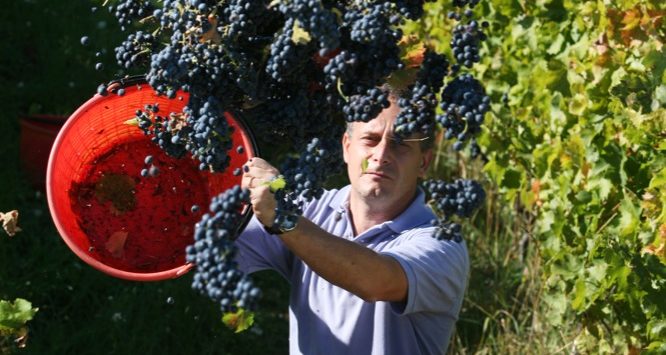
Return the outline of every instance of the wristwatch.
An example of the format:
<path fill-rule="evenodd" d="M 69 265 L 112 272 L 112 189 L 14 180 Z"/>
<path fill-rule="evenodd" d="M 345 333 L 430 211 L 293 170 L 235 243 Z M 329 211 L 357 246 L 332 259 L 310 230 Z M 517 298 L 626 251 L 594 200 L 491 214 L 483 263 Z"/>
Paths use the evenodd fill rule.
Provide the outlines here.
<path fill-rule="evenodd" d="M 294 230 L 297 226 L 299 215 L 297 214 L 289 214 L 277 216 L 272 226 L 268 227 L 264 225 L 264 228 L 269 234 L 278 235 Z"/>

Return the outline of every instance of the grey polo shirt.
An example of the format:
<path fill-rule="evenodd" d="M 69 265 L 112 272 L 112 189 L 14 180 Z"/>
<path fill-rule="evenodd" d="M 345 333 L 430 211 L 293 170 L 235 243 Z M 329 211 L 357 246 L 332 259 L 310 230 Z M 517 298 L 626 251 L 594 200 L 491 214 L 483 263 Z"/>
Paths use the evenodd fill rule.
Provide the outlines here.
<path fill-rule="evenodd" d="M 396 259 L 404 269 L 408 279 L 408 297 L 405 303 L 383 302 L 368 302 L 320 277 L 285 247 L 279 238 L 266 233 L 259 222 L 254 217 L 237 241 L 239 250 L 237 259 L 242 271 L 249 272 L 273 268 L 291 283 L 289 312 L 290 318 L 290 354 L 373 354 L 380 355 L 445 354 L 460 310 L 469 275 L 469 261 L 465 243 L 435 240 L 432 236 L 433 228 L 429 222 L 435 217 L 432 211 L 425 203 L 424 193 L 420 190 L 411 205 L 395 219 L 376 226 L 355 237 L 349 217 L 348 198 L 350 189 L 349 185 L 341 189 L 326 191 L 319 200 L 311 202 L 304 210 L 304 216 L 332 234 L 349 240 Z"/>

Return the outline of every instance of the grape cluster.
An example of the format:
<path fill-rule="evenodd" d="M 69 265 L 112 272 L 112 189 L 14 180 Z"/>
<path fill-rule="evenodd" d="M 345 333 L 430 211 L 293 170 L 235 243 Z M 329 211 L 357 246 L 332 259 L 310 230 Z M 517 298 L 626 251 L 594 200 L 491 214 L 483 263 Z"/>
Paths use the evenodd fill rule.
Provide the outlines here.
<path fill-rule="evenodd" d="M 442 93 L 441 98 L 440 107 L 444 113 L 437 116 L 437 121 L 446 129 L 445 138 L 450 139 L 455 138 L 457 141 L 453 144 L 454 150 L 461 150 L 467 140 L 472 138 L 480 133 L 485 114 L 490 108 L 490 98 L 486 95 L 485 90 L 479 81 L 469 74 L 464 74 L 457 77 L 446 85 Z"/>
<path fill-rule="evenodd" d="M 182 124 L 183 120 L 182 116 L 175 113 L 171 113 L 166 117 L 158 115 L 159 111 L 159 104 L 149 104 L 144 107 L 144 110 L 137 110 L 135 117 L 138 123 L 139 128 L 143 131 L 145 135 L 151 135 L 151 140 L 160 146 L 165 153 L 176 158 L 180 158 L 184 156 L 186 152 L 185 146 L 180 141 L 180 137 L 187 134 L 190 129 Z"/>
<path fill-rule="evenodd" d="M 231 136 L 231 129 L 225 116 L 225 111 L 216 97 L 210 96 L 201 104 L 190 104 L 189 110 L 193 107 L 198 107 L 198 111 L 191 113 L 188 117 L 193 118 L 188 123 L 187 128 L 191 127 L 187 137 L 179 137 L 179 140 L 185 138 L 185 146 L 200 162 L 199 170 L 224 171 L 229 164 L 230 158 L 227 153 L 232 147 L 231 141 L 227 137 Z"/>
<path fill-rule="evenodd" d="M 115 48 L 115 52 L 116 60 L 120 67 L 125 68 L 129 68 L 135 65 L 138 65 L 140 60 L 144 59 L 146 63 L 149 55 L 143 55 L 150 52 L 150 51 L 155 45 L 155 37 L 149 33 L 145 33 L 141 31 L 137 31 L 136 33 L 130 34 L 124 42 L 119 46 Z"/>
<path fill-rule="evenodd" d="M 120 2 L 116 5 L 114 14 L 122 28 L 120 29 L 124 30 L 136 19 L 140 19 L 152 14 L 153 8 L 150 1 L 144 0 L 125 0 Z M 113 11 L 113 7 L 109 6 L 109 11 Z"/>
<path fill-rule="evenodd" d="M 271 45 L 270 50 L 270 55 L 266 67 L 266 71 L 272 78 L 278 82 L 283 82 L 285 78 L 302 72 L 304 66 L 308 64 L 309 58 L 302 53 L 308 51 L 307 45 L 296 44 L 292 40 L 294 33 L 294 26 L 296 22 L 292 19 L 288 19 L 285 23 L 282 31 Z"/>
<path fill-rule="evenodd" d="M 426 180 L 423 184 L 423 188 L 429 196 L 430 204 L 443 216 L 432 223 L 438 227 L 436 234 L 437 239 L 453 239 L 460 242 L 462 236 L 460 233 L 461 229 L 458 224 L 450 221 L 450 217 L 454 215 L 467 218 L 471 216 L 473 212 L 481 206 L 485 198 L 485 192 L 482 186 L 474 180 L 458 179 L 450 183 L 440 180 Z"/>
<path fill-rule="evenodd" d="M 285 182 L 285 186 L 273 192 L 277 202 L 276 213 L 274 223 L 283 226 L 295 225 L 298 218 L 302 213 L 305 202 L 315 199 L 320 198 L 324 191 L 322 186 L 328 177 L 328 169 L 321 169 L 322 166 L 334 167 L 335 171 L 341 167 L 341 162 L 339 158 L 341 154 L 341 146 L 336 138 L 321 139 L 314 137 L 307 145 L 304 152 L 297 158 L 289 158 L 281 165 L 282 178 Z"/>
<path fill-rule="evenodd" d="M 248 309 L 254 309 L 261 294 L 259 289 L 253 285 L 251 278 L 239 271 L 234 258 L 238 249 L 232 241 L 237 237 L 242 207 L 249 202 L 249 192 L 236 186 L 211 199 L 209 213 L 204 214 L 201 220 L 195 225 L 194 243 L 186 247 L 186 261 L 196 266 L 193 278 L 192 288 L 218 302 L 223 312 L 235 311 L 237 307 Z"/>
<path fill-rule="evenodd" d="M 247 40 L 251 42 L 259 40 L 263 37 L 267 37 L 270 43 L 272 37 L 266 35 L 273 34 L 262 30 L 271 26 L 276 15 L 275 11 L 268 6 L 268 2 L 264 0 L 231 0 L 226 7 L 222 9 L 223 19 L 223 23 L 227 25 L 217 30 L 225 33 L 230 40 L 239 41 L 243 41 Z"/>
<path fill-rule="evenodd" d="M 389 107 L 390 103 L 389 98 L 389 94 L 379 88 L 374 87 L 369 89 L 365 95 L 355 95 L 350 97 L 348 102 L 344 105 L 343 110 L 347 122 L 351 122 L 358 121 L 367 122 L 374 118 L 384 109 Z"/>
<path fill-rule="evenodd" d="M 326 179 L 342 169 L 339 138 L 348 122 L 371 120 L 390 104 L 390 95 L 397 96 L 384 85 L 397 73 L 416 72 L 399 90 L 401 112 L 396 119 L 395 128 L 399 136 L 421 133 L 432 137 L 438 123 L 446 130 L 447 138 L 459 140 L 453 145 L 458 149 L 478 133 L 489 103 L 481 84 L 468 75 L 458 75 L 442 90 L 447 75 L 457 74 L 459 68 L 478 61 L 478 47 L 484 37 L 481 25 L 472 19 L 472 9 L 479 0 L 454 0 L 453 5 L 463 11 L 465 20 L 456 11 L 453 18 L 460 22 L 454 30 L 451 46 L 456 65 L 450 65 L 445 56 L 427 48 L 421 63 L 405 63 L 402 25 L 405 20 L 418 20 L 423 14 L 424 0 L 335 1 L 329 0 L 229 0 L 225 1 L 203 0 L 118 0 L 113 10 L 123 28 L 142 27 L 127 38 L 115 51 L 117 63 L 124 69 L 143 68 L 149 85 L 159 94 L 175 99 L 182 91 L 190 94 L 183 112 L 160 116 L 158 107 L 151 105 L 137 112 L 137 125 L 171 156 L 182 156 L 189 152 L 198 161 L 201 169 L 219 172 L 228 168 L 232 131 L 224 115 L 231 113 L 246 120 L 256 137 L 271 149 L 264 158 L 280 164 L 286 185 L 274 193 L 278 201 L 277 223 L 293 220 L 302 211 L 303 203 L 320 196 Z M 228 241 L 237 233 L 232 220 L 245 193 L 237 189 L 215 198 L 211 203 L 211 211 L 198 223 L 195 244 L 188 248 L 188 261 L 198 264 L 193 287 L 220 302 L 224 310 L 252 305 L 259 292 L 236 269 Z M 443 219 L 440 230 L 448 236 L 459 234 L 459 227 Z M 106 85 L 97 88 L 101 95 L 108 95 Z M 434 112 L 439 103 L 444 113 L 438 116 Z"/>
<path fill-rule="evenodd" d="M 470 68 L 475 63 L 480 60 L 479 49 L 480 43 L 485 40 L 487 36 L 482 29 L 489 27 L 489 23 L 485 21 L 480 23 L 473 19 L 474 15 L 472 10 L 479 2 L 479 0 L 454 0 L 453 5 L 463 10 L 464 20 L 459 11 L 449 11 L 448 18 L 463 22 L 457 24 L 453 29 L 452 38 L 450 42 L 452 52 L 455 59 L 458 63 Z"/>
<path fill-rule="evenodd" d="M 323 55 L 339 47 L 340 43 L 340 34 L 336 16 L 331 10 L 326 8 L 322 2 L 317 0 L 291 0 L 289 1 L 280 1 L 278 9 L 287 17 L 294 19 L 303 29 L 311 34 L 318 42 L 320 50 L 319 52 Z"/>
<path fill-rule="evenodd" d="M 401 111 L 396 119 L 395 126 L 395 130 L 398 136 L 404 138 L 419 133 L 427 137 L 431 138 L 435 129 L 435 113 L 438 101 L 436 95 L 440 90 L 443 84 L 443 79 L 448 73 L 448 62 L 443 55 L 427 50 L 424 54 L 424 59 L 420 69 L 417 73 L 415 83 L 409 87 L 409 96 L 405 97 L 401 97 L 398 101 Z"/>
<path fill-rule="evenodd" d="M 486 39 L 486 36 L 478 22 L 472 19 L 469 23 L 456 25 L 453 30 L 453 36 L 450 43 L 454 57 L 458 63 L 460 63 L 469 68 L 473 66 L 473 64 L 480 60 L 479 51 L 480 42 Z"/>

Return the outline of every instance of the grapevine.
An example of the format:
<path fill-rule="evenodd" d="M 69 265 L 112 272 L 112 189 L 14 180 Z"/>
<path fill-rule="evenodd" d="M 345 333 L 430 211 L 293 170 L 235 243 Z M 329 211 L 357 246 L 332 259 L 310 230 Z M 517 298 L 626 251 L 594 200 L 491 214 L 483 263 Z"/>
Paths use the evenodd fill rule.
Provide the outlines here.
<path fill-rule="evenodd" d="M 470 67 L 479 60 L 479 43 L 484 40 L 483 25 L 474 20 L 472 9 L 478 2 L 455 0 L 451 5 L 451 21 L 461 22 L 453 28 L 452 59 L 424 45 L 415 62 L 400 25 L 423 17 L 423 0 L 392 1 L 234 0 L 222 2 L 203 0 L 170 0 L 158 1 L 122 0 L 109 5 L 123 30 L 137 29 L 115 49 L 117 65 L 124 69 L 138 68 L 145 71 L 148 84 L 159 94 L 175 98 L 181 90 L 190 94 L 183 112 L 163 116 L 154 104 L 137 111 L 135 119 L 140 129 L 171 156 L 180 157 L 188 153 L 198 159 L 201 171 L 221 172 L 228 168 L 232 132 L 224 117 L 224 112 L 232 112 L 245 120 L 261 142 L 273 144 L 278 141 L 283 145 L 264 158 L 279 163 L 284 187 L 277 190 L 276 223 L 301 213 L 305 202 L 320 197 L 328 177 L 338 174 L 342 169 L 340 138 L 346 123 L 372 120 L 396 98 L 401 111 L 394 124 L 398 140 L 422 134 L 434 141 L 436 129 L 444 129 L 446 139 L 456 139 L 454 146 L 458 151 L 470 140 L 472 154 L 478 151 L 474 138 L 480 131 L 489 102 L 482 85 L 459 67 Z M 259 292 L 233 262 L 235 251 L 233 240 L 238 236 L 238 211 L 247 200 L 247 192 L 235 187 L 213 198 L 209 210 L 196 227 L 194 242 L 187 250 L 187 261 L 196 264 L 193 288 L 215 300 L 224 312 L 255 306 Z M 461 241 L 461 226 L 449 220 L 452 214 L 467 218 L 482 203 L 485 194 L 478 183 L 459 180 L 451 184 L 434 181 L 423 184 L 441 217 L 432 223 L 438 227 L 434 238 Z M 147 158 L 143 176 L 160 178 Z M 103 83 L 97 93 L 110 94 Z M 90 45 L 86 36 L 81 42 Z"/>

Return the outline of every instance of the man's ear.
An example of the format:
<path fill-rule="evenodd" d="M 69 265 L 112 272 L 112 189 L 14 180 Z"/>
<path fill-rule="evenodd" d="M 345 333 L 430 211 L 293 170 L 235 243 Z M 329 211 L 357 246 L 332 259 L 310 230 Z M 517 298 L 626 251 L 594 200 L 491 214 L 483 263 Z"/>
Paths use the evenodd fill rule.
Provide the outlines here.
<path fill-rule="evenodd" d="M 341 142 L 343 150 L 343 156 L 344 162 L 348 164 L 348 153 L 350 142 L 349 132 L 344 132 L 342 138 L 342 142 Z"/>
<path fill-rule="evenodd" d="M 419 177 L 423 179 L 432 161 L 434 155 L 433 150 L 432 148 L 423 152 L 422 159 L 419 169 Z"/>

